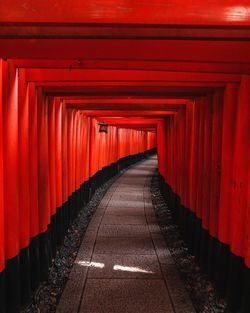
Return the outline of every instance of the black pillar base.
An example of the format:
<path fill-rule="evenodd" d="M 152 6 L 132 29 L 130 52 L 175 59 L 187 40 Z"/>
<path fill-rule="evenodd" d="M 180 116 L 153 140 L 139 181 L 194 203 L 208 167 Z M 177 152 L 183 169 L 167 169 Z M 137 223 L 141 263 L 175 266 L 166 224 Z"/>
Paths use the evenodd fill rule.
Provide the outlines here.
<path fill-rule="evenodd" d="M 31 295 L 31 289 L 30 260 L 29 248 L 25 248 L 20 251 L 20 276 L 21 296 L 21 305 L 24 305 L 28 303 L 30 299 Z"/>
<path fill-rule="evenodd" d="M 40 277 L 42 281 L 46 281 L 48 278 L 48 271 L 50 263 L 49 260 L 49 253 L 48 236 L 48 232 L 45 232 L 39 235 L 39 246 L 40 264 Z"/>
<path fill-rule="evenodd" d="M 88 181 L 84 183 L 84 204 L 87 204 L 89 200 L 89 187 L 90 189 L 89 181 Z"/>
<path fill-rule="evenodd" d="M 16 257 L 6 261 L 5 276 L 5 282 L 6 308 L 6 312 L 9 313 L 19 313 L 20 309 L 21 302 L 20 295 L 20 273 L 19 262 L 19 258 L 18 256 Z"/>
<path fill-rule="evenodd" d="M 208 253 L 208 273 L 209 277 L 212 282 L 215 282 L 216 272 L 217 253 L 218 245 L 218 240 L 210 235 L 209 236 Z"/>
<path fill-rule="evenodd" d="M 244 263 L 243 258 L 242 258 L 231 253 L 230 255 L 229 266 L 229 273 L 228 290 L 227 299 L 228 297 L 229 308 L 230 308 L 232 312 L 237 312 L 240 307 L 242 303 L 243 295 L 243 286 L 244 276 L 243 278 L 244 270 Z"/>
<path fill-rule="evenodd" d="M 69 212 L 68 208 L 68 204 L 66 201 L 64 204 L 63 202 L 62 209 L 62 226 L 63 238 L 66 233 L 69 226 L 69 221 L 68 210 Z"/>
<path fill-rule="evenodd" d="M 198 258 L 198 261 L 200 256 L 201 242 L 201 227 L 202 223 L 201 219 L 200 219 L 196 217 L 195 221 L 194 240 L 194 254 L 197 260 Z"/>
<path fill-rule="evenodd" d="M 53 258 L 56 254 L 57 244 L 57 240 L 56 223 L 56 215 L 52 215 L 51 218 L 51 230 L 50 234 L 51 238 L 51 246 L 52 256 Z"/>
<path fill-rule="evenodd" d="M 70 195 L 68 198 L 68 202 L 69 218 L 70 224 L 72 223 L 74 219 L 73 208 L 73 195 Z"/>
<path fill-rule="evenodd" d="M 4 313 L 6 312 L 5 301 L 5 272 L 3 271 L 4 272 L 0 272 L 0 313 Z"/>
<path fill-rule="evenodd" d="M 40 267 L 39 248 L 39 240 L 38 236 L 33 238 L 32 237 L 30 244 L 30 264 L 31 282 L 31 290 L 34 291 L 38 286 L 40 282 Z"/>
<path fill-rule="evenodd" d="M 82 207 L 81 198 L 81 190 L 80 188 L 76 191 L 76 195 L 77 207 L 77 214 L 79 213 Z"/>
<path fill-rule="evenodd" d="M 201 265 L 203 271 L 207 273 L 208 271 L 208 261 L 207 263 L 208 257 L 208 253 L 209 239 L 209 235 L 208 231 L 202 228 L 201 231 L 200 251 L 199 261 Z"/>
<path fill-rule="evenodd" d="M 230 248 L 229 246 L 219 242 L 218 245 L 217 257 L 216 276 L 215 278 L 216 292 L 219 298 L 223 298 L 226 296 L 226 292 L 228 284 L 229 263 L 230 253 Z"/>
<path fill-rule="evenodd" d="M 195 213 L 190 211 L 189 213 L 188 222 L 188 244 L 191 254 L 195 255 L 194 254 L 195 248 L 194 242 L 195 234 L 195 222 L 196 218 Z"/>
<path fill-rule="evenodd" d="M 244 284 L 243 301 L 243 307 L 242 312 L 245 313 L 249 313 L 250 311 L 250 268 L 246 268 L 245 266 L 244 275 Z"/>
<path fill-rule="evenodd" d="M 63 218 L 62 207 L 58 207 L 56 210 L 56 230 L 57 246 L 60 246 L 62 242 L 63 236 Z"/>

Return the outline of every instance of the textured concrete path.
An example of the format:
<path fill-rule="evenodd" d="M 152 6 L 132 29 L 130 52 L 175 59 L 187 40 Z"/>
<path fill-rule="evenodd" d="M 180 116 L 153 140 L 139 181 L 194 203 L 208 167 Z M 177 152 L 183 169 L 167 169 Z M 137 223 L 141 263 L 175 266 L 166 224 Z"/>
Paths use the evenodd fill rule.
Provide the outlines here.
<path fill-rule="evenodd" d="M 157 165 L 157 158 L 152 158 L 135 166 L 124 173 L 109 189 L 99 206 L 88 228 L 82 243 L 65 289 L 58 307 L 57 313 L 167 313 L 191 313 L 195 312 L 188 296 L 181 282 L 173 260 L 167 248 L 155 219 L 150 192 L 150 184 L 152 175 Z"/>

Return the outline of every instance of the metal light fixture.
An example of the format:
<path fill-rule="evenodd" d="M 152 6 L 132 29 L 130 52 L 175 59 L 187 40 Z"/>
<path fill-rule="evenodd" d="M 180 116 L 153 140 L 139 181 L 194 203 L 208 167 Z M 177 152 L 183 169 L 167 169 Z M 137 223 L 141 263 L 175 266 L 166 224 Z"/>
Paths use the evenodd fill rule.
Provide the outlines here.
<path fill-rule="evenodd" d="M 107 133 L 108 131 L 108 124 L 107 123 L 103 121 L 104 122 L 100 122 L 99 125 L 99 132 L 101 133 L 102 132 Z"/>

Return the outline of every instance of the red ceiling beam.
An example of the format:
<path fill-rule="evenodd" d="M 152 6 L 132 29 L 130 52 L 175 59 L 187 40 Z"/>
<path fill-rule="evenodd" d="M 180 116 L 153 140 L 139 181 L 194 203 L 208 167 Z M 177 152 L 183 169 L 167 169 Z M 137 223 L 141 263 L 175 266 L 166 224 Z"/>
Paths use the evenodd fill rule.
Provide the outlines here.
<path fill-rule="evenodd" d="M 159 81 L 178 82 L 240 82 L 240 75 L 234 74 L 205 73 L 176 72 L 145 71 L 133 70 L 95 70 L 63 69 L 54 69 L 53 71 L 50 69 L 26 69 L 26 77 L 27 81 L 33 82 L 44 81 L 48 82 L 52 81 L 56 81 L 60 82 L 64 81 L 127 81 L 129 82 L 134 81 L 138 81 L 142 82 L 146 81 L 151 82 Z"/>
<path fill-rule="evenodd" d="M 73 24 L 69 26 L 54 24 L 56 25 L 42 25 L 38 23 L 26 24 L 15 23 L 9 24 L 8 23 L 0 25 L 0 38 L 5 38 L 18 39 L 22 38 L 41 39 L 66 39 L 70 38 L 79 39 L 135 39 L 139 40 L 144 39 L 163 39 L 168 40 L 172 39 L 193 40 L 233 40 L 237 41 L 244 40 L 250 40 L 250 27 L 238 27 L 236 26 L 228 28 L 217 26 L 213 27 L 185 25 L 181 28 L 177 26 L 143 25 L 109 25 L 101 24 L 95 25 Z"/>
<path fill-rule="evenodd" d="M 65 99 L 65 103 L 68 104 L 78 104 L 82 105 L 87 104 L 96 104 L 98 101 L 98 104 L 131 104 L 131 103 L 140 105 L 146 105 L 144 104 L 153 105 L 157 104 L 170 105 L 184 105 L 191 101 L 184 98 L 172 99 L 167 99 L 163 98 L 163 99 L 148 98 L 142 99 L 144 98 L 118 98 L 108 99 L 104 98 L 98 99 L 93 99 L 77 97 L 72 98 Z"/>
<path fill-rule="evenodd" d="M 121 104 L 117 103 L 115 104 L 109 103 L 111 104 L 105 104 L 99 103 L 80 105 L 79 103 L 78 105 L 72 104 L 66 106 L 70 108 L 81 110 L 113 110 L 117 111 L 117 110 L 121 111 L 132 110 L 136 110 L 141 112 L 144 111 L 152 111 L 159 110 L 167 112 L 165 111 L 175 111 L 179 109 L 182 104 L 178 105 L 158 104 L 133 104 L 133 102 L 130 103 L 132 104 Z"/>
<path fill-rule="evenodd" d="M 60 25 L 67 24 L 71 25 L 77 23 L 89 23 L 138 24 L 182 25 L 250 25 L 249 14 L 249 1 L 245 0 L 231 1 L 227 0 L 213 1 L 208 1 L 205 6 L 203 1 L 196 0 L 173 0 L 167 4 L 161 0 L 148 1 L 142 0 L 117 2 L 117 0 L 88 1 L 76 0 L 67 1 L 67 0 L 42 1 L 26 0 L 25 2 L 18 0 L 10 0 L 7 6 L 5 2 L 0 2 L 0 21 L 5 22 L 30 23 L 34 24 L 50 25 L 50 23 L 56 23 Z"/>
<path fill-rule="evenodd" d="M 247 74 L 250 73 L 250 64 L 246 63 L 223 63 L 201 62 L 192 62 L 156 61 L 124 60 L 97 60 L 85 59 L 84 61 L 71 59 L 72 60 L 42 60 L 18 59 L 13 61 L 16 67 L 27 68 L 49 68 L 53 69 L 60 68 L 82 68 L 84 65 L 84 69 L 118 69 L 147 70 L 176 71 L 199 72 L 232 73 L 243 73 Z"/>
<path fill-rule="evenodd" d="M 157 125 L 157 123 L 161 121 L 163 119 L 155 118 L 129 118 L 127 117 L 123 118 L 111 117 L 106 119 L 105 118 L 105 122 L 109 123 L 107 124 L 118 125 L 131 125 L 135 126 L 139 125 L 140 126 L 142 125 L 148 127 L 153 127 Z M 100 118 L 97 120 L 101 120 Z"/>
<path fill-rule="evenodd" d="M 100 60 L 111 59 L 115 60 L 166 61 L 172 61 L 176 62 L 181 61 L 188 62 L 192 61 L 197 62 L 217 62 L 226 63 L 231 62 L 235 63 L 250 62 L 250 41 L 220 41 L 200 40 L 196 41 L 188 40 L 130 40 L 81 39 L 82 40 L 72 39 L 0 39 L 0 57 L 4 58 L 23 59 L 58 59 L 59 56 L 62 59 L 72 59 L 79 60 L 84 68 L 84 59 Z"/>
<path fill-rule="evenodd" d="M 120 110 L 81 110 L 81 111 L 84 115 L 98 117 L 105 117 L 110 118 L 108 117 L 116 116 L 121 117 L 119 116 L 138 117 L 146 116 L 149 117 L 165 117 L 167 116 L 176 114 L 178 112 L 173 110 L 169 111 L 161 111 L 157 110 L 151 111 L 144 111 L 128 110 L 124 111 Z"/>

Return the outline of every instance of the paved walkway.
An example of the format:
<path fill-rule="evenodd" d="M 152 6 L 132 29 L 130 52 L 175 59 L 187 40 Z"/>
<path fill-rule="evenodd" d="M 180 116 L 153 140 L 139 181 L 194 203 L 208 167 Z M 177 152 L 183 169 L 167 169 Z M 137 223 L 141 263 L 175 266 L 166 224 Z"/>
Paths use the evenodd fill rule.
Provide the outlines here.
<path fill-rule="evenodd" d="M 157 158 L 151 158 L 137 165 L 125 172 L 110 188 L 101 202 L 88 228 L 82 243 L 65 289 L 58 307 L 57 313 L 186 313 L 191 313 L 195 312 L 188 296 L 181 282 L 173 260 L 165 244 L 155 219 L 151 201 L 150 184 L 152 175 L 157 165 Z"/>

